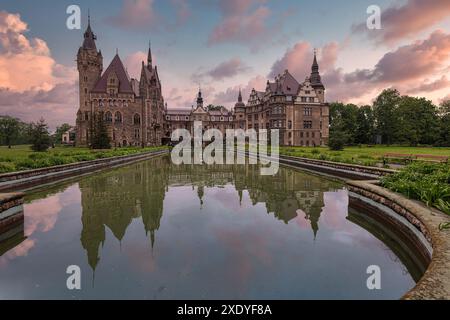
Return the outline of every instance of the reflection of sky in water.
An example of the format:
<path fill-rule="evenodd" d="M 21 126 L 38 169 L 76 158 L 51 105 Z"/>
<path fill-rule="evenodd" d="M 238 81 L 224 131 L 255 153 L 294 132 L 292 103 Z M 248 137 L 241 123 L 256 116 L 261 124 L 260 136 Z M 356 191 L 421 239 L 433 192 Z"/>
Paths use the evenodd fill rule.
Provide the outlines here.
<path fill-rule="evenodd" d="M 347 220 L 348 210 L 348 194 L 340 185 L 308 174 L 282 168 L 273 183 L 258 175 L 259 170 L 253 166 L 243 170 L 217 169 L 213 178 L 202 166 L 195 169 L 169 168 L 165 161 L 153 160 L 148 162 L 81 179 L 76 183 L 50 190 L 54 194 L 35 194 L 24 207 L 26 240 L 0 257 L 0 298 L 253 298 L 398 298 L 415 284 L 412 278 L 403 272 L 405 268 L 385 245 L 367 231 Z M 70 291 L 66 289 L 66 267 L 72 264 L 80 265 L 82 272 L 82 291 Z M 372 264 L 380 265 L 382 272 L 382 291 L 369 291 L 366 287 L 366 267 Z"/>

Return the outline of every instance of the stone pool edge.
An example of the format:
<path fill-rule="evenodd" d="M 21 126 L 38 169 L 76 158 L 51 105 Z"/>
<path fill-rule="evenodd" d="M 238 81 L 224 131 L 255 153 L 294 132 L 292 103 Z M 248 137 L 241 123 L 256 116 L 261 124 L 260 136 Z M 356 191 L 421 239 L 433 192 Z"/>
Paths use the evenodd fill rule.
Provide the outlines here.
<path fill-rule="evenodd" d="M 419 282 L 400 299 L 407 300 L 429 300 L 450 299 L 450 230 L 439 230 L 439 225 L 449 221 L 448 216 L 436 209 L 427 207 L 417 201 L 408 199 L 403 196 L 376 185 L 376 181 L 356 181 L 348 180 L 346 183 L 350 191 L 372 200 L 391 209 L 399 215 L 403 217 L 420 231 L 431 245 L 433 250 L 430 264 Z"/>
<path fill-rule="evenodd" d="M 37 185 L 44 185 L 48 183 L 59 182 L 68 178 L 85 174 L 89 174 L 95 172 L 105 169 L 113 168 L 152 158 L 152 157 L 169 153 L 169 149 L 165 149 L 161 150 L 151 151 L 128 155 L 105 158 L 62 165 L 36 169 L 0 174 L 0 196 L 5 193 L 24 190 Z"/>

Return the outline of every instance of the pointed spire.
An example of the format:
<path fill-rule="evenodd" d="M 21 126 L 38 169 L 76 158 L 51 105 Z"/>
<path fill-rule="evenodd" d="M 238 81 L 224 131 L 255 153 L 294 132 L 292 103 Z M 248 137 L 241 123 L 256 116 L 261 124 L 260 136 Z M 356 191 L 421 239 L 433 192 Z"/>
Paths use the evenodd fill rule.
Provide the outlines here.
<path fill-rule="evenodd" d="M 242 102 L 242 97 L 241 88 L 239 88 L 238 102 Z"/>
<path fill-rule="evenodd" d="M 88 11 L 88 25 L 86 30 L 84 34 L 84 38 L 83 45 L 82 44 L 83 49 L 90 49 L 97 50 L 96 47 L 95 41 L 97 38 L 95 34 L 93 32 L 90 25 L 90 14 Z"/>
<path fill-rule="evenodd" d="M 324 89 L 324 87 L 321 81 L 321 77 L 319 71 L 319 66 L 317 60 L 317 51 L 318 50 L 314 49 L 314 54 L 313 63 L 311 69 L 311 71 L 310 80 L 313 87 L 313 88 L 317 88 Z"/>
<path fill-rule="evenodd" d="M 152 68 L 152 59 L 151 46 L 151 42 L 149 39 L 149 45 L 148 52 L 147 63 L 150 68 Z"/>

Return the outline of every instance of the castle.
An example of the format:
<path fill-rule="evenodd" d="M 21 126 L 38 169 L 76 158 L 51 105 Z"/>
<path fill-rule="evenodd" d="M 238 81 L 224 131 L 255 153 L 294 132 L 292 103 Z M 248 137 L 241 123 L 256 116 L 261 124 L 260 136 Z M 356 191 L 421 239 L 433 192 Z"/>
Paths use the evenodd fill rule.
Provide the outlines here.
<path fill-rule="evenodd" d="M 319 146 L 328 144 L 329 128 L 329 107 L 325 100 L 325 88 L 321 81 L 316 55 L 314 55 L 310 76 L 301 84 L 286 70 L 275 78 L 274 82 L 267 81 L 265 92 L 252 90 L 247 105 L 243 101 L 240 89 L 235 107 L 231 111 L 223 107 L 208 108 L 204 106 L 201 89 L 198 93 L 196 106 L 189 108 L 168 108 L 164 101 L 157 66 L 153 66 L 150 45 L 148 51 L 147 63 L 142 62 L 140 80 L 130 78 L 117 52 L 109 65 L 103 73 L 103 59 L 101 51 L 96 48 L 96 37 L 92 30 L 89 19 L 83 42 L 77 53 L 77 64 L 79 75 L 79 107 L 76 119 L 76 145 L 89 147 L 94 118 L 98 115 L 102 115 L 107 127 L 112 146 L 116 147 L 127 146 L 150 146 L 161 145 L 164 139 L 170 139 L 171 131 L 183 128 L 193 132 L 193 121 L 202 121 L 203 129 L 215 128 L 225 133 L 225 129 L 279 129 L 280 145 L 301 146 Z"/>

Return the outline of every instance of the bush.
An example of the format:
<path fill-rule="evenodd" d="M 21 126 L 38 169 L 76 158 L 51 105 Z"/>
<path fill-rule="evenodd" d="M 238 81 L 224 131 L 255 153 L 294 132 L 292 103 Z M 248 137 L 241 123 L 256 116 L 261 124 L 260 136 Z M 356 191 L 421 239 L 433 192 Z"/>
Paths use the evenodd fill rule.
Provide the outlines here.
<path fill-rule="evenodd" d="M 0 162 L 0 173 L 4 173 L 11 172 L 15 171 L 16 169 L 14 164 L 10 162 Z"/>
<path fill-rule="evenodd" d="M 335 132 L 332 133 L 334 134 L 330 134 L 328 145 L 330 149 L 330 150 L 337 151 L 343 150 L 347 139 L 345 134 L 339 131 Z"/>
<path fill-rule="evenodd" d="M 406 167 L 399 172 L 382 178 L 381 185 L 393 191 L 404 194 L 410 198 L 422 201 L 428 206 L 434 206 L 449 214 L 450 214 L 446 209 L 450 206 L 450 166 L 447 164 L 425 163 L 416 162 Z"/>

